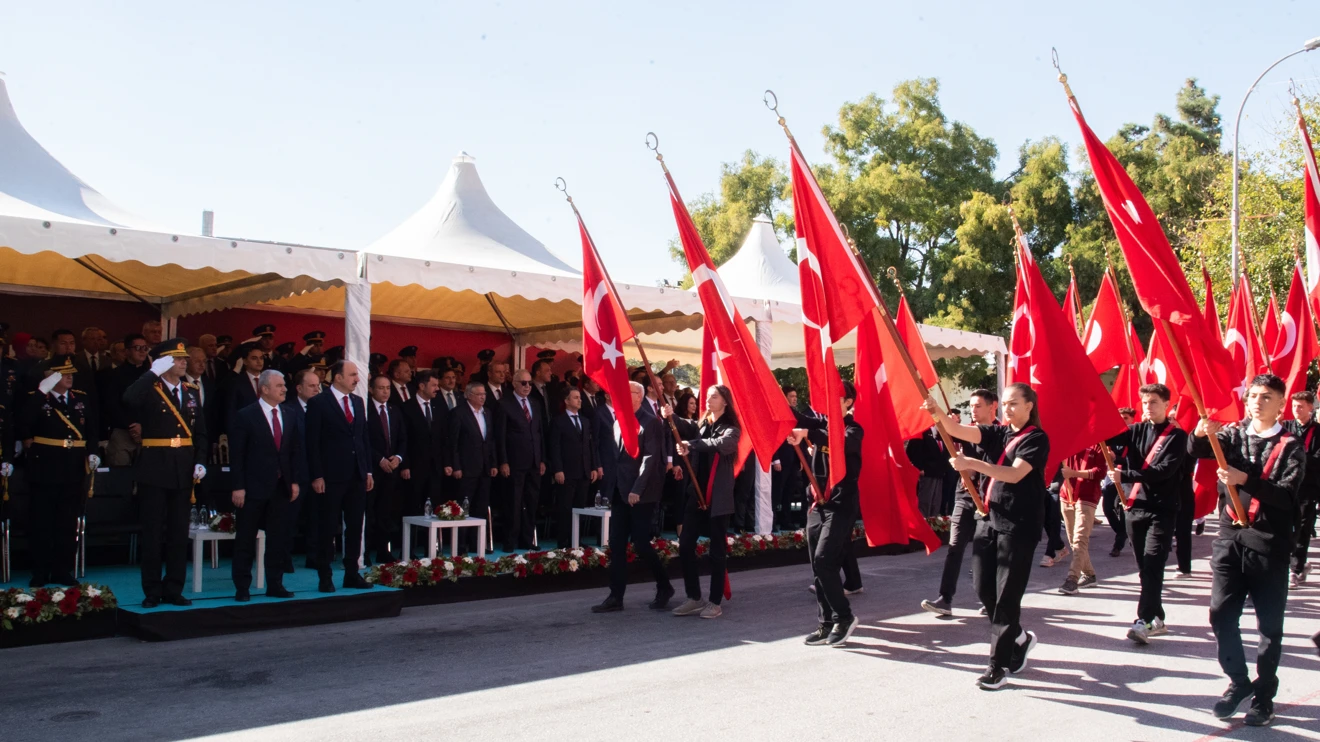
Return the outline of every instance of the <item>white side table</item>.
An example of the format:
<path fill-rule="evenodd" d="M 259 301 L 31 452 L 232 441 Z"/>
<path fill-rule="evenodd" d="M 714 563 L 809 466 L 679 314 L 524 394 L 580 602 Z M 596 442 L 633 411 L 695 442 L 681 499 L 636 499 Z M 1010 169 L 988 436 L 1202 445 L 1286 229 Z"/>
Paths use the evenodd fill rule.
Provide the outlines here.
<path fill-rule="evenodd" d="M 189 537 L 193 542 L 193 593 L 200 593 L 203 589 L 203 548 L 205 543 L 210 542 L 211 569 L 218 569 L 218 542 L 236 539 L 235 534 L 216 531 L 206 528 L 190 528 Z M 264 560 L 265 548 L 265 530 L 259 530 L 257 536 L 256 557 L 256 589 L 264 589 L 265 585 Z"/>
<path fill-rule="evenodd" d="M 572 548 L 580 548 L 580 526 L 582 517 L 593 517 L 601 519 L 601 548 L 609 546 L 609 528 L 611 513 L 610 508 L 592 508 L 576 508 L 572 510 L 573 515 L 572 528 Z"/>
<path fill-rule="evenodd" d="M 401 557 L 405 560 L 411 560 L 411 535 L 412 527 L 428 528 L 428 558 L 435 559 L 437 552 L 437 531 L 447 529 L 451 531 L 451 557 L 458 557 L 458 542 L 459 528 L 477 528 L 478 556 L 484 558 L 486 543 L 486 520 L 479 518 L 468 517 L 460 520 L 446 520 L 421 516 L 406 516 L 402 518 L 403 526 L 402 549 Z"/>

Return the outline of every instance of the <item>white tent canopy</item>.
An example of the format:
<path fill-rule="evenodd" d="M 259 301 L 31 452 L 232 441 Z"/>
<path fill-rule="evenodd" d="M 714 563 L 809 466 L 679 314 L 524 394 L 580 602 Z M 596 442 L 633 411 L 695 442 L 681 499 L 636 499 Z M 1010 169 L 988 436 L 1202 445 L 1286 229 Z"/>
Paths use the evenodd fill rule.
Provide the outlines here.
<path fill-rule="evenodd" d="M 286 296 L 354 280 L 355 262 L 352 252 L 297 246 L 172 234 L 122 209 L 64 167 L 25 130 L 13 109 L 4 80 L 0 79 L 0 288 L 17 293 L 53 293 L 101 298 L 139 300 L 160 308 L 163 316 L 172 317 Z"/>

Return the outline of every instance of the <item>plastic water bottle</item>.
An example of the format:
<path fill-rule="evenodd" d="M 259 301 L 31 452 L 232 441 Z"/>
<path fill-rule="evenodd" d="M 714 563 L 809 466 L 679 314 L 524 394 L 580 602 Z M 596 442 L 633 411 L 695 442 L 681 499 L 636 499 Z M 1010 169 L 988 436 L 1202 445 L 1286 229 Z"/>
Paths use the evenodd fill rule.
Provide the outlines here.
<path fill-rule="evenodd" d="M 598 492 L 595 497 L 595 507 L 598 509 L 603 509 L 604 505 L 603 496 Z"/>
<path fill-rule="evenodd" d="M 466 496 L 461 503 L 461 507 L 464 515 L 468 516 L 470 512 L 469 504 L 469 500 Z"/>
<path fill-rule="evenodd" d="M 424 505 L 424 516 L 427 518 L 431 518 L 433 515 L 433 505 L 431 499 L 427 498 Z"/>

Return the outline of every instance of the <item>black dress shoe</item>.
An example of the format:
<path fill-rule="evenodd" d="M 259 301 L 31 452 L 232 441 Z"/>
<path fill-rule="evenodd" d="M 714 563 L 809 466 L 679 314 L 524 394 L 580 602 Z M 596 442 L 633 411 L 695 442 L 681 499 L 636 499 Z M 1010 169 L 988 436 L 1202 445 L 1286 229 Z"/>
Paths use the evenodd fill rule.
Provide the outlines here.
<path fill-rule="evenodd" d="M 176 595 L 172 596 L 166 596 L 162 598 L 162 602 L 172 605 L 184 607 L 192 605 L 192 601 L 189 599 L 180 595 Z"/>
<path fill-rule="evenodd" d="M 622 611 L 624 608 L 622 601 L 611 596 L 606 598 L 603 602 L 592 607 L 591 610 L 594 613 L 604 613 Z"/>
<path fill-rule="evenodd" d="M 671 600 L 675 594 L 675 589 L 671 586 L 659 589 L 654 600 L 648 606 L 653 610 L 666 610 Z"/>
<path fill-rule="evenodd" d="M 331 578 L 328 576 L 324 576 L 319 579 L 318 591 L 324 593 L 332 593 L 336 591 Z"/>
<path fill-rule="evenodd" d="M 355 572 L 350 572 L 345 574 L 343 582 L 343 587 L 347 589 L 371 589 L 374 587 L 372 583 L 368 582 L 359 574 Z"/>
<path fill-rule="evenodd" d="M 251 598 L 249 589 L 241 588 L 236 591 L 235 600 L 237 602 L 249 602 Z"/>
<path fill-rule="evenodd" d="M 160 605 L 160 598 L 153 596 L 146 596 L 142 602 L 142 607 L 147 608 L 154 608 Z"/>
<path fill-rule="evenodd" d="M 266 597 L 275 598 L 292 598 L 295 594 L 281 586 L 269 586 L 265 594 Z"/>
<path fill-rule="evenodd" d="M 49 581 L 54 584 L 69 587 L 77 586 L 79 582 L 71 573 L 63 573 L 61 574 L 53 575 Z"/>
<path fill-rule="evenodd" d="M 50 581 L 46 575 L 38 575 L 34 574 L 29 581 L 29 587 L 34 588 L 40 588 L 50 583 Z"/>

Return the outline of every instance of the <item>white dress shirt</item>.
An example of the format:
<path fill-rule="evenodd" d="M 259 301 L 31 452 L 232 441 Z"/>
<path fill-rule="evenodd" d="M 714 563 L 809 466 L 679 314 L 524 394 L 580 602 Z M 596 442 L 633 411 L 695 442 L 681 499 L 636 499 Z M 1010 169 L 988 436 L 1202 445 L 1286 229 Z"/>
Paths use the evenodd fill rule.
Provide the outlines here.
<path fill-rule="evenodd" d="M 279 408 L 269 404 L 263 399 L 259 399 L 258 402 L 261 408 L 264 420 L 274 437 L 274 426 L 271 421 L 271 413 L 273 409 L 280 420 L 281 438 L 283 437 L 284 432 L 287 428 L 283 419 L 283 413 Z"/>
<path fill-rule="evenodd" d="M 485 440 L 487 436 L 487 429 L 483 408 L 473 408 L 469 402 L 469 406 L 476 420 L 481 433 L 482 439 Z"/>

